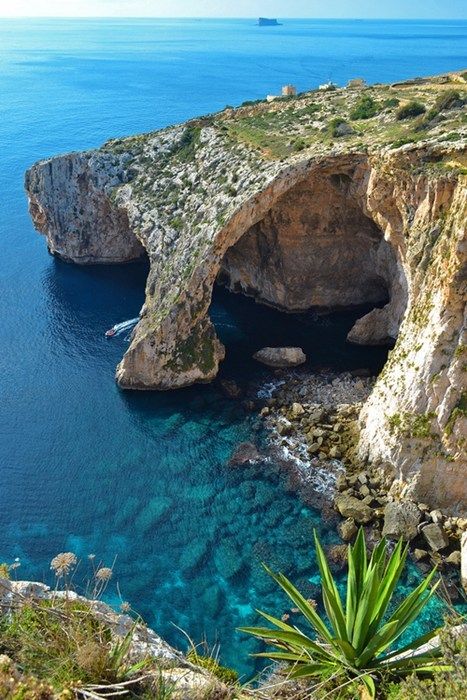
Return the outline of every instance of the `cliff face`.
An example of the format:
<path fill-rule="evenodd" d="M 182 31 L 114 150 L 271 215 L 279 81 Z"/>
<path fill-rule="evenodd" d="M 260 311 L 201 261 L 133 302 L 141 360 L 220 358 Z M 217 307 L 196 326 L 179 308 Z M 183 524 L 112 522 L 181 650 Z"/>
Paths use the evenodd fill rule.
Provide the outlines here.
<path fill-rule="evenodd" d="M 170 389 L 214 378 L 225 352 L 207 315 L 215 280 L 286 311 L 347 306 L 364 302 L 386 304 L 358 321 L 348 336 L 352 342 L 376 344 L 398 338 L 388 362 L 362 412 L 361 453 L 393 467 L 397 487 L 438 505 L 462 508 L 467 502 L 465 471 L 466 396 L 464 392 L 465 344 L 463 320 L 465 296 L 466 139 L 459 105 L 439 108 L 446 86 L 434 80 L 423 86 L 378 86 L 369 90 L 379 109 L 377 116 L 354 123 L 350 135 L 338 138 L 331 117 L 339 109 L 345 116 L 361 102 L 362 92 L 346 90 L 324 95 L 313 92 L 297 100 L 232 110 L 155 133 L 109 142 L 96 151 L 59 157 L 33 165 L 25 180 L 35 226 L 46 234 L 50 250 L 73 262 L 84 263 L 131 260 L 146 250 L 150 263 L 145 302 L 130 346 L 117 369 L 117 380 L 123 388 Z M 423 123 L 405 125 L 396 119 L 394 102 L 415 98 L 422 98 L 432 110 Z M 466 84 L 456 81 L 455 87 L 464 95 Z"/>
<path fill-rule="evenodd" d="M 67 261 L 82 264 L 106 264 L 128 262 L 144 255 L 144 249 L 131 230 L 125 210 L 120 210 L 111 202 L 110 192 L 128 177 L 125 167 L 128 157 L 119 157 L 74 153 L 66 156 L 48 160 L 39 168 L 32 168 L 26 175 L 26 188 L 28 192 L 30 210 L 35 226 L 46 234 L 49 251 Z"/>

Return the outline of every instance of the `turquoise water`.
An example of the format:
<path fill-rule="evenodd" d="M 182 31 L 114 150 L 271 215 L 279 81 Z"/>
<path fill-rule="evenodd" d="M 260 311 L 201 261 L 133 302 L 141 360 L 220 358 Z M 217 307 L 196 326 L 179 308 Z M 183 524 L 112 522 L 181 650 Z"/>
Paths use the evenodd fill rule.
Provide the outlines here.
<path fill-rule="evenodd" d="M 167 394 L 134 394 L 119 392 L 113 381 L 114 368 L 127 344 L 123 335 L 108 342 L 102 332 L 116 322 L 136 316 L 142 303 L 146 269 L 139 265 L 105 268 L 76 268 L 48 257 L 44 241 L 32 229 L 22 188 L 23 171 L 36 159 L 60 152 L 97 146 L 109 137 L 149 130 L 278 90 L 282 82 L 295 82 L 300 91 L 330 79 L 342 84 L 356 75 L 377 82 L 467 67 L 467 22 L 390 22 L 288 21 L 281 27 L 265 30 L 248 21 L 116 21 L 0 20 L 0 222 L 2 250 L 0 261 L 1 324 L 0 385 L 0 559 L 22 559 L 21 577 L 49 579 L 48 561 L 58 552 L 71 549 L 84 559 L 92 552 L 109 566 L 116 556 L 115 575 L 124 597 L 162 634 L 175 644 L 185 643 L 174 622 L 197 641 L 204 637 L 221 644 L 221 659 L 249 675 L 255 668 L 247 655 L 255 645 L 234 631 L 238 625 L 254 621 L 254 606 L 281 612 L 287 607 L 258 566 L 263 560 L 289 574 L 312 597 L 318 596 L 315 560 L 311 545 L 312 527 L 317 527 L 326 543 L 336 542 L 335 523 L 297 497 L 278 465 L 268 461 L 243 469 L 227 465 L 233 449 L 243 440 L 263 441 L 254 416 L 210 386 Z M 219 293 L 212 314 L 231 351 L 224 372 L 235 378 L 262 379 L 248 357 L 254 344 L 292 328 L 278 329 L 275 314 Z M 304 317 L 295 331 L 311 345 L 314 361 L 342 368 L 385 361 L 383 357 L 344 347 L 346 319 L 338 318 L 329 323 Z"/>

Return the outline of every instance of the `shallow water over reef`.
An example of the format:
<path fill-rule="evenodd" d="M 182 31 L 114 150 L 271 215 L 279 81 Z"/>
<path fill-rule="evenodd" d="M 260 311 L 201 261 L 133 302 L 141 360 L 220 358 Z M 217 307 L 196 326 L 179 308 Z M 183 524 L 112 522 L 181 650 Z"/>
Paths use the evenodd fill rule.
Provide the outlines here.
<path fill-rule="evenodd" d="M 24 397 L 24 407 L 32 427 L 39 397 L 49 414 L 49 430 L 34 433 L 34 470 L 24 457 L 27 445 L 18 445 L 14 465 L 12 454 L 3 492 L 9 507 L 0 511 L 2 558 L 21 557 L 21 576 L 51 580 L 47 562 L 59 551 L 72 550 L 83 560 L 76 581 L 85 578 L 87 555 L 92 554 L 109 566 L 115 559 L 115 577 L 124 599 L 129 601 L 160 634 L 174 644 L 184 646 L 185 638 L 174 625 L 182 628 L 196 641 L 219 642 L 222 661 L 249 677 L 258 667 L 249 656 L 256 643 L 236 632 L 236 627 L 255 622 L 255 607 L 283 614 L 288 604 L 262 569 L 261 561 L 291 576 L 306 596 L 319 600 L 319 581 L 311 539 L 315 527 L 326 545 L 338 542 L 335 518 L 300 502 L 281 466 L 268 459 L 244 466 L 230 466 L 229 459 L 240 442 L 254 440 L 261 450 L 266 438 L 254 413 L 246 412 L 241 402 L 226 398 L 216 384 L 167 393 L 135 393 L 118 391 L 113 380 L 113 368 L 127 345 L 124 335 L 107 340 L 102 332 L 114 322 L 133 317 L 141 302 L 146 270 L 143 265 L 81 269 L 51 259 L 44 285 L 50 299 L 45 320 L 45 342 L 56 348 L 58 341 L 67 351 L 54 357 L 54 377 L 68 368 L 66 392 L 48 379 L 45 365 L 37 369 L 45 387 L 34 403 Z M 344 340 L 354 315 L 339 314 L 328 317 L 285 315 L 217 288 L 210 313 L 227 348 L 227 358 L 222 374 L 245 384 L 247 380 L 260 386 L 274 375 L 250 359 L 253 351 L 265 343 L 300 342 L 317 363 L 343 369 L 381 363 L 385 351 L 349 347 Z M 19 490 L 10 475 L 18 464 L 23 466 L 23 488 Z M 118 318 L 108 318 L 109 302 L 117 294 L 120 300 Z M 108 600 L 120 604 L 114 586 L 108 590 Z"/>

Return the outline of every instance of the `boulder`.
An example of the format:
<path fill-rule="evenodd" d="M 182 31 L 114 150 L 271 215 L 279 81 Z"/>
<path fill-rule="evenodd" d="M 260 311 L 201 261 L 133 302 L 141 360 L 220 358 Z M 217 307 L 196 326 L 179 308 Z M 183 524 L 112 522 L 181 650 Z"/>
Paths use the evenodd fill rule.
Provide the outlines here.
<path fill-rule="evenodd" d="M 382 533 L 383 537 L 387 537 L 391 539 L 398 539 L 401 537 L 406 541 L 410 541 L 416 537 L 418 533 L 417 529 L 421 516 L 420 512 L 416 504 L 410 501 L 394 501 L 387 504 L 384 509 L 384 523 Z"/>
<path fill-rule="evenodd" d="M 342 545 L 333 545 L 327 550 L 328 560 L 339 568 L 342 568 L 347 564 L 348 546 L 344 544 Z"/>
<path fill-rule="evenodd" d="M 428 556 L 428 552 L 425 550 L 418 548 L 416 548 L 413 553 L 413 557 L 416 562 L 418 562 L 424 559 Z"/>
<path fill-rule="evenodd" d="M 355 132 L 351 126 L 347 123 L 346 122 L 342 122 L 342 123 L 335 127 L 334 134 L 337 137 L 341 137 L 351 135 L 355 133 Z"/>
<path fill-rule="evenodd" d="M 351 541 L 356 534 L 358 529 L 355 523 L 351 518 L 347 518 L 346 520 L 339 524 L 338 529 L 339 534 L 342 539 L 346 542 Z"/>
<path fill-rule="evenodd" d="M 253 356 L 254 359 L 261 363 L 271 367 L 281 368 L 294 367 L 303 364 L 306 360 L 306 356 L 301 348 L 295 347 L 265 347 L 258 351 Z"/>
<path fill-rule="evenodd" d="M 291 410 L 292 416 L 295 418 L 299 417 L 305 414 L 305 410 L 301 404 L 299 403 L 294 402 L 292 405 Z"/>
<path fill-rule="evenodd" d="M 447 557 L 446 558 L 446 563 L 450 564 L 457 567 L 460 567 L 461 563 L 461 553 L 459 550 L 455 550 Z"/>
<path fill-rule="evenodd" d="M 437 552 L 447 547 L 449 543 L 449 540 L 441 526 L 435 523 L 431 523 L 422 528 L 421 532 L 425 540 L 432 551 Z"/>
<path fill-rule="evenodd" d="M 345 518 L 352 518 L 358 523 L 367 523 L 371 521 L 373 517 L 373 512 L 371 508 L 356 498 L 345 494 L 339 494 L 335 500 L 335 506 L 339 513 Z"/>

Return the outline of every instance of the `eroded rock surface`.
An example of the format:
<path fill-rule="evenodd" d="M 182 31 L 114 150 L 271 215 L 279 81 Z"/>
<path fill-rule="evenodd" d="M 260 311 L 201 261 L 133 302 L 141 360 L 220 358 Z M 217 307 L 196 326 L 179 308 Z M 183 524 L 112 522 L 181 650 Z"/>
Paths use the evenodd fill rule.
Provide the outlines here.
<path fill-rule="evenodd" d="M 213 379 L 225 354 L 208 314 L 214 281 L 288 311 L 346 306 L 364 302 L 382 305 L 357 322 L 348 337 L 352 342 L 377 344 L 398 339 L 386 365 L 361 413 L 361 458 L 392 465 L 396 475 L 394 491 L 461 512 L 467 505 L 467 487 L 465 454 L 467 398 L 465 391 L 465 305 L 467 188 L 465 175 L 466 129 L 456 107 L 422 128 L 423 139 L 401 146 L 394 142 L 394 132 L 410 142 L 413 125 L 398 124 L 392 108 L 382 108 L 364 127 L 332 143 L 327 124 L 337 110 L 347 119 L 361 92 L 338 90 L 331 95 L 313 93 L 289 103 L 262 104 L 224 112 L 154 133 L 110 142 L 97 151 L 56 157 L 33 166 L 25 179 L 35 226 L 46 234 L 50 251 L 77 263 L 112 262 L 135 259 L 145 248 L 150 262 L 145 302 L 129 348 L 117 369 L 117 382 L 126 389 L 170 389 Z M 416 98 L 433 107 L 440 92 L 453 86 L 435 79 L 430 83 L 372 87 L 372 95 L 382 105 L 389 93 L 402 101 Z M 450 78 L 464 100 L 467 86 L 459 74 Z"/>
<path fill-rule="evenodd" d="M 302 364 L 306 361 L 306 356 L 302 349 L 297 347 L 266 347 L 256 352 L 253 356 L 254 359 L 261 363 L 271 367 L 282 368 L 296 367 Z"/>

